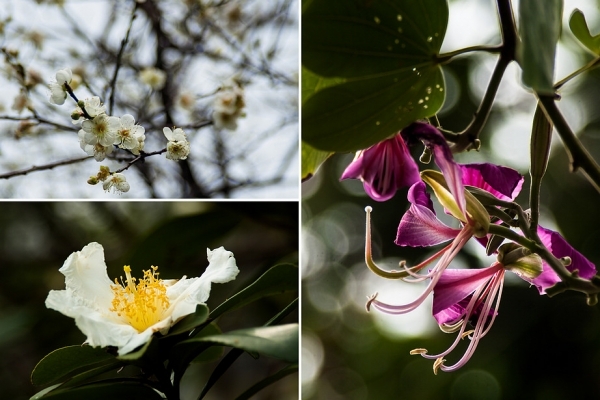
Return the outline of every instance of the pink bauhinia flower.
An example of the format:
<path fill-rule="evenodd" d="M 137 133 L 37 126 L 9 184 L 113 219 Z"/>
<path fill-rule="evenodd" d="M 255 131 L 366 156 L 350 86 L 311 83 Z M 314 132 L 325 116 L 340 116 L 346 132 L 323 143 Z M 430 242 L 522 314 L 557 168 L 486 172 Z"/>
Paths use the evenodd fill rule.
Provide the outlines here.
<path fill-rule="evenodd" d="M 461 171 L 453 159 L 450 148 L 441 132 L 433 126 L 426 123 L 415 122 L 392 137 L 356 153 L 355 159 L 350 163 L 342 175 L 341 180 L 353 178 L 362 180 L 365 191 L 371 198 L 377 201 L 385 201 L 393 197 L 398 189 L 408 187 L 421 180 L 419 174 L 419 169 L 408 148 L 408 144 L 420 141 L 433 153 L 435 161 L 445 176 L 449 177 L 448 182 L 461 182 Z M 460 204 L 462 193 L 458 188 L 451 186 L 450 190 Z"/>
<path fill-rule="evenodd" d="M 453 228 L 444 224 L 437 218 L 424 182 L 417 182 L 409 189 L 408 198 L 411 205 L 400 222 L 395 243 L 401 246 L 422 247 L 437 245 L 452 240 L 449 244 L 419 265 L 396 272 L 383 271 L 373 263 L 370 250 L 370 206 L 367 210 L 366 262 L 369 267 L 381 276 L 399 279 L 412 278 L 411 283 L 430 279 L 428 285 L 421 295 L 412 302 L 402 305 L 392 305 L 379 301 L 374 294 L 367 303 L 367 310 L 372 306 L 388 314 L 403 314 L 414 310 L 433 292 L 433 315 L 444 332 L 459 332 L 455 341 L 445 352 L 430 356 L 425 349 L 415 349 L 410 354 L 420 354 L 426 358 L 434 360 L 434 372 L 456 370 L 465 364 L 473 354 L 480 339 L 484 337 L 490 329 L 497 314 L 505 271 L 510 270 L 537 287 L 541 294 L 560 280 L 550 266 L 538 256 L 513 243 L 507 243 L 501 247 L 497 262 L 484 269 L 447 269 L 451 262 L 468 240 L 477 233 L 476 222 L 469 214 L 473 208 L 468 206 L 472 199 L 467 196 L 466 215 L 462 216 L 458 211 L 448 211 L 461 221 L 461 228 Z M 474 186 L 503 201 L 513 201 L 519 193 L 524 179 L 518 172 L 509 168 L 488 164 L 459 165 L 461 182 L 454 182 L 454 187 Z M 560 234 L 538 226 L 538 236 L 547 249 L 556 257 L 571 260 L 567 268 L 571 272 L 578 270 L 579 276 L 588 279 L 596 274 L 595 266 L 566 242 Z M 444 357 L 454 350 L 462 338 L 469 336 L 471 340 L 469 346 L 459 361 L 450 366 L 446 366 Z M 420 275 L 416 273 L 439 258 L 435 266 L 425 274 Z M 475 327 L 471 330 L 465 330 L 469 321 Z M 433 188 L 439 198 L 442 190 Z"/>

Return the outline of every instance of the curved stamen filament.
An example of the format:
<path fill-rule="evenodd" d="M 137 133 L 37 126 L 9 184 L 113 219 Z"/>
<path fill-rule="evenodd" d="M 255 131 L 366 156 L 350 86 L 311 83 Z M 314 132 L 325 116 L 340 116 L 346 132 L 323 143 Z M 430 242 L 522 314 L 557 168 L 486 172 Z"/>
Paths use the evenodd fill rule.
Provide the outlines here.
<path fill-rule="evenodd" d="M 391 305 L 380 301 L 376 299 L 376 295 L 371 297 L 367 304 L 367 310 L 370 310 L 370 306 L 372 305 L 381 311 L 391 314 L 403 314 L 411 311 L 417 308 L 427 297 L 433 290 L 441 276 L 442 273 L 466 243 L 470 239 L 472 235 L 470 228 L 465 227 L 456 237 L 442 256 L 436 265 L 428 275 L 431 279 L 430 283 L 419 297 L 410 303 L 402 305 Z"/>
<path fill-rule="evenodd" d="M 495 319 L 499 305 L 503 286 L 504 269 L 501 269 L 491 277 L 489 281 L 474 293 L 473 297 L 470 302 L 465 315 L 465 320 L 469 319 L 473 312 L 481 302 L 482 296 L 485 296 L 484 302 L 476 323 L 475 329 L 465 333 L 463 328 L 450 348 L 441 354 L 434 356 L 430 356 L 425 354 L 421 354 L 424 358 L 436 359 L 435 369 L 447 372 L 456 370 L 465 365 L 474 353 L 479 342 L 489 331 Z M 440 359 L 451 352 L 456 346 L 460 339 L 463 338 L 468 335 L 471 341 L 466 351 L 459 361 L 450 366 L 443 365 L 443 361 L 439 362 Z M 491 316 L 488 314 L 494 305 L 494 311 Z"/>

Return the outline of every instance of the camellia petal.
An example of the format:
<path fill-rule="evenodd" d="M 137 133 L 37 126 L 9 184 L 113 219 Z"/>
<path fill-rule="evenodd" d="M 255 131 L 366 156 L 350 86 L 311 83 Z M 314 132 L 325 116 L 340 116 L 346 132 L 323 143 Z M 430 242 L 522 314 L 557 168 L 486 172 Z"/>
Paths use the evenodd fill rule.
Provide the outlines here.
<path fill-rule="evenodd" d="M 194 312 L 197 304 L 204 303 L 209 297 L 211 283 L 223 283 L 234 279 L 238 272 L 233 254 L 221 248 L 208 252 L 209 265 L 205 273 L 199 278 L 186 279 L 185 277 L 178 281 L 158 279 L 157 266 L 143 272 L 145 277 L 135 280 L 130 275 L 131 268 L 125 267 L 126 279 L 120 284 L 110 281 L 107 275 L 102 246 L 97 243 L 90 243 L 80 251 L 72 254 L 59 271 L 65 275 L 66 290 L 51 290 L 46 301 L 46 306 L 75 319 L 76 325 L 87 337 L 86 342 L 93 346 L 116 346 L 120 355 L 130 352 L 148 341 L 155 332 L 167 333 L 170 327 L 183 317 Z"/>
<path fill-rule="evenodd" d="M 524 181 L 524 177 L 516 171 L 507 167 L 486 163 L 475 163 L 471 164 L 457 164 L 462 171 L 462 179 L 464 185 L 474 186 L 487 191 L 499 199 L 506 201 L 511 201 L 515 199 L 520 192 Z"/>
<path fill-rule="evenodd" d="M 571 259 L 571 264 L 566 267 L 569 271 L 578 270 L 578 275 L 583 278 L 588 279 L 592 278 L 596 273 L 596 267 L 588 259 L 575 249 L 557 232 L 538 226 L 537 232 L 540 239 L 546 248 L 557 258 L 568 257 Z M 538 288 L 540 294 L 545 294 L 545 290 L 560 281 L 560 279 L 554 270 L 545 262 L 543 262 L 543 272 L 536 278 L 530 281 Z"/>

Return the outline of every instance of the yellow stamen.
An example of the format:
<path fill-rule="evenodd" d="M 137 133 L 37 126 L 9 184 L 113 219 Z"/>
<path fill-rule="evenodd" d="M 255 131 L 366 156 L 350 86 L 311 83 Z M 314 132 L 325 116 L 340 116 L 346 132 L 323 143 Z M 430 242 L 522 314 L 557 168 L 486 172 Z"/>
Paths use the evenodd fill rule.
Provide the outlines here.
<path fill-rule="evenodd" d="M 158 279 L 158 267 L 152 266 L 150 270 L 143 271 L 144 277 L 140 279 L 136 286 L 136 278 L 131 276 L 131 270 L 130 266 L 124 266 L 126 278 L 126 282 L 115 280 L 115 285 L 110 286 L 114 293 L 111 311 L 116 312 L 118 316 L 122 317 L 140 333 L 162 319 L 164 311 L 169 308 L 169 301 L 166 293 L 167 289 L 162 280 Z"/>

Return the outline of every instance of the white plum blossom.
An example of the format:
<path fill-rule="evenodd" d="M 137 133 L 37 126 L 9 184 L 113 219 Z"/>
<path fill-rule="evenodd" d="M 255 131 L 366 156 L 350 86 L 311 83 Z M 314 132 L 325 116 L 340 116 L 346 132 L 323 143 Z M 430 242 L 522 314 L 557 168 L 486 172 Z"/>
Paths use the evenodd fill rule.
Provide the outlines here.
<path fill-rule="evenodd" d="M 237 120 L 242 114 L 242 110 L 245 106 L 244 95 L 243 89 L 236 83 L 230 83 L 217 93 L 214 103 L 213 122 L 215 126 L 220 129 L 226 129 L 233 130 L 237 129 Z"/>
<path fill-rule="evenodd" d="M 168 141 L 166 158 L 176 161 L 179 160 L 185 160 L 189 154 L 190 150 L 190 145 L 184 132 L 180 127 L 173 130 L 167 127 L 163 128 L 163 132 Z"/>
<path fill-rule="evenodd" d="M 51 290 L 46 300 L 46 306 L 74 319 L 77 326 L 87 337 L 86 342 L 93 347 L 116 346 L 120 355 L 126 354 L 149 341 L 154 333 L 166 334 L 172 325 L 185 316 L 194 312 L 197 304 L 204 304 L 209 296 L 212 283 L 225 283 L 235 279 L 239 271 L 232 253 L 221 247 L 212 251 L 207 249 L 208 266 L 202 276 L 188 279 L 184 277 L 178 280 L 163 280 L 158 278 L 157 266 L 143 272 L 144 276 L 136 280 L 132 277 L 129 265 L 124 267 L 125 279 L 111 281 L 107 274 L 103 247 L 95 242 L 87 245 L 81 250 L 70 255 L 59 270 L 65 277 L 66 290 Z"/>
<path fill-rule="evenodd" d="M 101 114 L 90 120 L 86 120 L 82 122 L 82 131 L 84 132 L 83 139 L 86 144 L 94 145 L 98 143 L 106 147 L 119 143 L 117 136 L 117 130 L 120 126 L 120 120 L 116 117 Z"/>
<path fill-rule="evenodd" d="M 114 144 L 118 144 L 120 148 L 130 150 L 133 154 L 138 155 L 143 148 L 145 137 L 145 128 L 136 124 L 133 116 L 129 114 L 125 114 L 120 119 L 120 126 L 117 130 L 117 142 Z"/>
<path fill-rule="evenodd" d="M 106 113 L 106 108 L 104 104 L 100 100 L 99 96 L 92 96 L 94 97 L 83 99 L 85 110 L 89 116 L 93 118 L 99 115 Z M 72 123 L 77 124 L 81 123 L 84 116 L 83 110 L 79 106 L 71 113 Z"/>
<path fill-rule="evenodd" d="M 114 173 L 109 176 L 106 179 L 103 183 L 103 188 L 105 191 L 109 191 L 114 188 L 114 192 L 120 192 L 124 193 L 129 191 L 130 186 L 126 179 L 125 175 L 120 173 Z"/>
<path fill-rule="evenodd" d="M 149 86 L 155 90 L 160 90 L 164 87 L 166 79 L 166 73 L 159 69 L 152 67 L 147 67 L 140 72 L 139 75 L 141 81 Z"/>
<path fill-rule="evenodd" d="M 51 104 L 63 105 L 67 96 L 67 92 L 64 85 L 65 83 L 69 84 L 72 79 L 72 74 L 71 70 L 67 68 L 59 70 L 56 74 L 56 82 L 49 83 L 49 87 L 51 92 L 50 99 Z"/>

